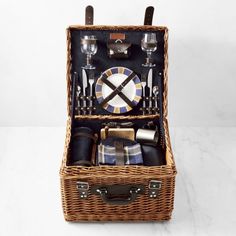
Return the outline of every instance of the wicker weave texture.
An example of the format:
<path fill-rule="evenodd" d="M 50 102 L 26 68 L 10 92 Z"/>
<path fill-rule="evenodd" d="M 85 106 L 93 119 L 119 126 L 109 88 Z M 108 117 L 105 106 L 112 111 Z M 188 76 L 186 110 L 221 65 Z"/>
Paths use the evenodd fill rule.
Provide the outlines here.
<path fill-rule="evenodd" d="M 87 167 L 69 166 L 66 164 L 69 156 L 69 144 L 71 135 L 70 122 L 69 118 L 67 127 L 67 131 L 64 154 L 60 172 L 61 180 L 61 192 L 64 216 L 67 221 L 121 221 L 164 220 L 170 219 L 173 208 L 174 200 L 175 179 L 176 171 L 169 141 L 168 131 L 166 132 L 167 150 L 166 157 L 167 161 L 167 165 L 156 167 L 134 166 L 101 166 Z M 130 184 L 142 184 L 146 187 L 144 195 L 140 195 L 133 203 L 123 206 L 115 205 L 111 205 L 104 203 L 99 195 L 94 195 L 89 192 L 89 198 L 80 200 L 76 186 L 76 181 L 88 182 L 90 186 L 97 185 L 110 185 L 119 184 L 123 185 Z M 151 199 L 148 195 L 148 185 L 150 180 L 157 180 L 162 181 L 162 186 L 158 198 Z M 165 127 L 167 127 L 167 120 L 166 122 Z"/>
<path fill-rule="evenodd" d="M 66 164 L 69 157 L 69 145 L 71 137 L 71 121 L 70 117 L 71 93 L 71 80 L 70 73 L 72 64 L 71 61 L 71 38 L 70 29 L 87 30 L 142 30 L 151 31 L 160 30 L 165 32 L 164 39 L 164 69 L 163 113 L 167 118 L 167 107 L 168 53 L 168 32 L 167 27 L 145 26 L 72 26 L 67 29 L 67 96 L 68 119 L 65 144 L 64 153 L 60 171 L 61 189 L 62 203 L 64 216 L 67 221 L 151 221 L 170 220 L 174 203 L 174 196 L 176 169 L 171 147 L 168 129 L 168 123 L 166 117 L 164 120 L 164 124 L 166 147 L 166 158 L 167 164 L 162 166 L 155 166 L 151 167 L 145 166 L 98 166 L 88 167 L 70 166 Z M 135 201 L 127 205 L 122 206 L 118 205 L 110 205 L 103 202 L 100 196 L 91 194 L 89 189 L 88 199 L 80 199 L 78 193 L 76 186 L 77 181 L 89 182 L 89 186 L 98 185 L 115 185 L 140 184 L 145 185 L 145 194 L 139 195 Z M 114 119 L 126 120 L 141 119 L 158 119 L 159 115 L 131 116 L 114 116 L 108 115 L 104 116 L 96 115 L 91 116 L 76 116 L 76 119 L 101 119 L 105 120 Z M 148 187 L 150 180 L 158 180 L 162 182 L 161 188 L 157 198 L 150 198 L 148 194 Z"/>

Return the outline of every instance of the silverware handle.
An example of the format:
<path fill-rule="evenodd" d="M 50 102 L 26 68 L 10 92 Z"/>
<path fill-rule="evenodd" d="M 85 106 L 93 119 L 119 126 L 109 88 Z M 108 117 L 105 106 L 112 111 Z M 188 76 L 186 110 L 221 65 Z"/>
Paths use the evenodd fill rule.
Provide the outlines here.
<path fill-rule="evenodd" d="M 86 97 L 84 97 L 83 102 L 83 114 L 86 114 L 86 109 L 87 105 L 86 101 Z"/>
<path fill-rule="evenodd" d="M 92 98 L 93 94 L 93 84 L 90 84 L 90 95 Z"/>
<path fill-rule="evenodd" d="M 149 110 L 148 108 L 149 114 L 152 114 L 152 97 L 149 97 Z"/>
<path fill-rule="evenodd" d="M 143 88 L 143 114 L 147 113 L 146 112 L 146 100 L 145 89 L 145 85 Z"/>
<path fill-rule="evenodd" d="M 78 100 L 77 101 L 77 106 L 78 114 L 79 116 L 81 112 L 80 107 L 81 109 L 80 104 L 80 93 L 78 93 L 77 96 Z"/>
<path fill-rule="evenodd" d="M 93 101 L 91 96 L 90 100 L 90 104 L 89 108 L 90 108 L 89 112 L 90 116 L 92 114 L 93 106 Z"/>
<path fill-rule="evenodd" d="M 149 100 L 149 108 L 152 108 L 152 97 L 150 95 Z"/>
<path fill-rule="evenodd" d="M 90 83 L 90 92 L 89 107 L 89 114 L 91 115 L 92 114 L 93 106 L 93 83 Z"/>
<path fill-rule="evenodd" d="M 156 115 L 158 112 L 157 111 L 158 105 L 157 96 L 155 96 L 155 105 L 156 113 L 155 111 Z"/>
<path fill-rule="evenodd" d="M 157 110 L 158 106 L 157 108 L 157 101 L 155 101 L 155 103 L 156 113 L 158 113 Z"/>

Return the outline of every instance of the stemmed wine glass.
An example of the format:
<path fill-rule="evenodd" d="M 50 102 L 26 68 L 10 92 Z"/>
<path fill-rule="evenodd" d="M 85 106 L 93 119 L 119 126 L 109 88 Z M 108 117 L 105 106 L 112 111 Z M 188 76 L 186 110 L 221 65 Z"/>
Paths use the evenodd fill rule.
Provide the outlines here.
<path fill-rule="evenodd" d="M 154 33 L 145 33 L 141 41 L 141 46 L 142 50 L 146 52 L 147 54 L 147 56 L 145 64 L 141 64 L 145 67 L 155 67 L 155 63 L 154 65 L 151 56 L 154 51 L 156 51 L 157 47 L 157 43 L 156 34 Z"/>
<path fill-rule="evenodd" d="M 87 55 L 86 60 L 86 65 L 81 68 L 91 70 L 95 69 L 95 68 L 92 64 L 92 55 L 95 55 L 97 51 L 97 40 L 96 36 L 92 35 L 86 35 L 81 38 L 81 52 Z"/>

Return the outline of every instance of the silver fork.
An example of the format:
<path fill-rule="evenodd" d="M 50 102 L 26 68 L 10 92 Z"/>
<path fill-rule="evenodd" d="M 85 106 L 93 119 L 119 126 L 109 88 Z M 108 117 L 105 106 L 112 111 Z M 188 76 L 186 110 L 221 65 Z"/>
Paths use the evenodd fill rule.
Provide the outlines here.
<path fill-rule="evenodd" d="M 89 96 L 90 94 L 90 103 L 89 108 L 90 108 L 89 112 L 90 116 L 92 114 L 93 104 L 93 91 L 94 77 L 93 71 L 90 71 L 89 76 L 90 93 Z"/>
<path fill-rule="evenodd" d="M 143 93 L 142 98 L 143 96 L 143 114 L 147 113 L 146 112 L 146 99 L 145 90 L 147 82 L 146 83 L 146 78 L 145 74 L 142 74 L 141 77 L 141 82 Z"/>

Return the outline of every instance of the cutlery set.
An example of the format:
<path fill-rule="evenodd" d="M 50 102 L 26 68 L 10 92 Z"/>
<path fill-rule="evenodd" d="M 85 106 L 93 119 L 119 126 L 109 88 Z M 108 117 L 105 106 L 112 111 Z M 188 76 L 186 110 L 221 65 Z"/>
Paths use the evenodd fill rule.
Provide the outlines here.
<path fill-rule="evenodd" d="M 155 65 L 152 58 L 152 53 L 156 51 L 157 47 L 156 33 L 144 33 L 141 41 L 141 49 L 147 53 L 147 57 L 142 67 L 148 69 L 148 73 L 141 73 L 141 81 L 135 73 L 129 69 L 124 67 L 113 67 L 103 72 L 99 78 L 95 79 L 95 72 L 96 68 L 92 62 L 92 56 L 96 54 L 98 49 L 97 42 L 97 37 L 93 35 L 86 35 L 82 37 L 80 42 L 81 48 L 81 52 L 86 55 L 86 61 L 85 65 L 81 66 L 81 81 L 77 81 L 77 109 L 78 115 L 92 115 L 96 109 L 94 105 L 95 98 L 104 109 L 111 113 L 119 113 L 117 114 L 128 112 L 134 108 L 142 98 L 142 105 L 139 110 L 140 110 L 142 114 L 156 114 L 159 112 L 158 103 L 158 99 L 159 89 L 157 85 L 154 85 L 153 76 L 153 72 Z M 122 48 L 122 42 L 120 39 L 119 42 L 119 48 Z M 77 72 L 74 72 L 78 80 L 79 78 Z M 122 54 L 116 54 L 118 58 Z M 111 49 L 109 48 L 108 52 L 111 53 Z M 112 58 L 109 53 L 109 59 Z M 127 43 L 124 43 L 126 48 Z"/>
<path fill-rule="evenodd" d="M 78 102 L 77 107 L 78 112 L 79 116 L 82 112 L 83 115 L 89 114 L 90 116 L 93 112 L 93 93 L 94 75 L 94 71 L 96 67 L 92 65 L 92 55 L 95 55 L 97 51 L 97 40 L 95 36 L 91 35 L 90 36 L 84 35 L 86 36 L 82 37 L 80 42 L 81 44 L 81 52 L 86 55 L 86 65 L 85 65 L 81 68 L 82 74 L 82 88 L 83 92 L 81 97 L 81 88 L 78 84 L 77 89 L 77 100 Z M 81 104 L 81 99 L 82 101 L 82 107 Z M 89 93 L 88 90 L 88 86 L 89 88 Z M 87 103 L 89 103 L 88 105 L 87 107 Z"/>
<path fill-rule="evenodd" d="M 93 107 L 94 93 L 93 94 L 94 76 L 93 71 L 89 71 L 89 79 L 85 70 L 86 69 L 82 69 L 82 90 L 80 85 L 77 85 L 77 90 L 76 94 L 77 100 L 77 108 L 78 115 L 84 114 L 82 115 L 90 114 L 90 116 L 95 108 Z M 74 72 L 74 75 L 76 79 L 76 80 L 78 84 L 78 77 L 79 79 L 77 72 Z M 89 87 L 89 91 L 88 89 Z M 81 93 L 82 91 L 82 95 Z"/>
<path fill-rule="evenodd" d="M 158 107 L 158 99 L 159 89 L 157 85 L 153 86 L 153 70 L 151 67 L 148 73 L 148 75 L 147 79 L 144 73 L 141 77 L 142 78 L 141 80 L 143 95 L 142 93 L 143 100 L 143 104 L 141 109 L 143 114 L 157 114 L 159 110 Z M 146 94 L 146 88 L 148 88 L 148 97 Z M 154 107 L 153 105 L 154 103 Z"/>

